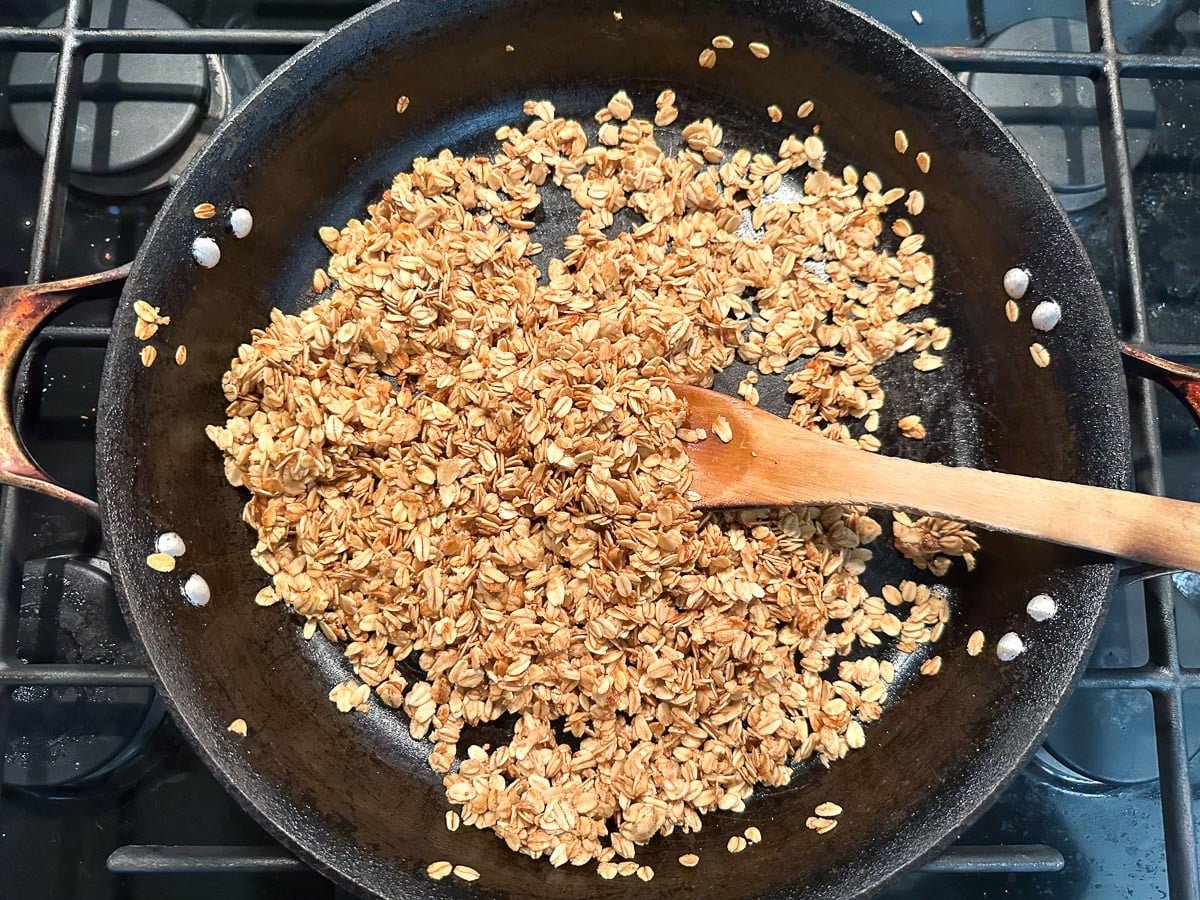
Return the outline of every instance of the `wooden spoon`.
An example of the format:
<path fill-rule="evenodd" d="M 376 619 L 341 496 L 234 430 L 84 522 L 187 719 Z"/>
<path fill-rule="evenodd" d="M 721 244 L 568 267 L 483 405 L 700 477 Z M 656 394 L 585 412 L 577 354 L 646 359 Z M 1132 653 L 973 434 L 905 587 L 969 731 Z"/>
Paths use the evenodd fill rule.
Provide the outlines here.
<path fill-rule="evenodd" d="M 1200 571 L 1200 504 L 1117 490 L 894 458 L 846 447 L 735 398 L 695 386 L 673 385 L 674 392 L 688 402 L 687 426 L 707 430 L 706 440 L 686 445 L 692 466 L 692 487 L 700 496 L 699 507 L 716 508 L 846 504 L 919 512 L 967 522 L 991 529 L 1165 566 Z M 714 433 L 718 417 L 724 417 L 733 432 L 727 443 Z"/>

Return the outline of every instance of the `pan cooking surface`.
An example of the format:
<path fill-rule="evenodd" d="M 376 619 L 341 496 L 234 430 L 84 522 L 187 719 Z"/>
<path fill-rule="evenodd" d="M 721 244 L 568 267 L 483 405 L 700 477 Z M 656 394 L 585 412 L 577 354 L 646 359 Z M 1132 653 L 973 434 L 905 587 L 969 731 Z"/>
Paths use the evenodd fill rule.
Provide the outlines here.
<path fill-rule="evenodd" d="M 312 303 L 311 271 L 328 260 L 315 230 L 359 216 L 410 159 L 449 146 L 457 152 L 491 151 L 497 125 L 519 122 L 524 99 L 548 97 L 562 114 L 584 121 L 620 87 L 644 114 L 664 86 L 679 92 L 680 125 L 706 114 L 726 128 L 725 146 L 775 151 L 783 137 L 817 122 L 834 161 L 877 170 L 886 183 L 922 188 L 929 204 L 918 221 L 938 264 L 933 315 L 955 331 L 942 371 L 919 376 L 906 358 L 881 371 L 892 415 L 919 413 L 930 431 L 925 442 L 904 441 L 883 427 L 884 452 L 1121 487 L 1128 457 L 1123 389 L 1112 334 L 1095 279 L 1064 219 L 1021 153 L 958 85 L 905 45 L 841 6 L 818 3 L 624 3 L 621 23 L 601 3 L 387 3 L 348 23 L 274 75 L 202 153 L 182 179 L 143 248 L 124 295 L 108 356 L 100 431 L 101 500 L 119 594 L 180 723 L 226 785 L 291 848 L 348 887 L 379 896 L 450 894 L 471 888 L 424 878 L 427 863 L 446 858 L 484 873 L 473 889 L 486 894 L 535 897 L 678 893 L 712 896 L 844 896 L 872 886 L 947 841 L 1002 786 L 1036 743 L 1090 646 L 1112 576 L 1112 563 L 1010 537 L 985 534 L 977 571 L 950 577 L 957 612 L 937 650 L 945 661 L 941 676 L 901 690 L 860 751 L 828 770 L 810 765 L 786 789 L 759 792 L 742 815 L 712 813 L 699 834 L 658 839 L 637 855 L 657 872 L 653 882 L 600 881 L 592 867 L 559 869 L 511 853 L 490 832 L 443 830 L 443 791 L 400 714 L 375 704 L 367 714 L 337 715 L 325 694 L 350 673 L 339 649 L 318 638 L 306 643 L 284 608 L 257 609 L 251 597 L 267 580 L 248 558 L 253 536 L 239 518 L 244 496 L 227 484 L 203 426 L 224 420 L 220 378 L 236 348 L 276 305 L 291 312 Z M 1034 273 L 1035 288 L 1063 304 L 1064 321 L 1048 338 L 1052 367 L 1038 370 L 1029 358 L 1030 328 L 1003 319 L 1002 273 L 1018 261 Z M 130 305 L 146 297 L 171 316 L 170 338 L 189 345 L 188 365 L 140 367 Z M 965 656 L 966 636 L 978 628 L 993 641 L 1008 630 L 1022 631 L 1030 651 L 1011 666 Z M 252 235 L 239 242 L 190 216 L 200 202 L 248 207 L 256 217 Z M 143 563 L 154 536 L 169 529 L 184 534 L 189 552 L 173 576 L 153 574 Z M 549 204 L 539 231 L 550 255 L 575 223 L 568 204 Z M 802 826 L 816 804 L 828 798 L 847 809 L 833 833 L 818 837 Z M 209 227 L 223 248 L 220 266 L 204 271 L 190 262 L 190 242 Z M 1039 591 L 1057 596 L 1061 614 L 1035 630 L 1024 616 L 1025 601 Z M 184 604 L 178 586 L 194 570 L 209 580 L 214 600 L 202 610 Z M 719 32 L 738 42 L 710 71 L 696 66 L 696 54 Z M 863 579 L 869 588 L 914 571 L 885 553 Z M 764 843 L 741 855 L 726 854 L 725 841 L 752 823 L 763 831 Z M 791 110 L 810 97 L 817 109 L 808 121 L 769 122 L 767 104 Z M 743 49 L 749 39 L 770 43 L 770 59 L 758 61 Z M 922 177 L 911 160 L 916 148 L 930 151 L 934 167 Z M 891 146 L 895 129 L 904 128 L 914 149 L 902 157 Z M 717 383 L 731 392 L 743 372 L 735 365 Z M 245 740 L 224 730 L 239 716 L 250 726 Z M 763 379 L 764 407 L 785 410 Z M 702 856 L 695 870 L 675 863 L 689 850 Z M 400 93 L 413 99 L 403 117 L 394 112 Z"/>

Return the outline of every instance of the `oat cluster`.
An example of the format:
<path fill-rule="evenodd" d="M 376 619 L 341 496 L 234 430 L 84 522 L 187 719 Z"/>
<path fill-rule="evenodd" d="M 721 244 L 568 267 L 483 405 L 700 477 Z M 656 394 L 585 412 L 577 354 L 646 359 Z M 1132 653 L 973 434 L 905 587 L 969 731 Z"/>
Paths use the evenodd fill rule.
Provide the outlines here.
<path fill-rule="evenodd" d="M 787 378 L 795 424 L 873 451 L 885 394 L 873 368 L 895 354 L 943 349 L 950 335 L 932 319 L 910 316 L 932 298 L 933 261 L 909 226 L 897 252 L 884 247 L 885 215 L 905 189 L 883 190 L 878 176 L 828 172 L 821 138 L 789 136 L 774 155 L 724 147 L 721 126 L 705 118 L 687 124 L 679 152 L 665 152 L 623 91 L 598 113 L 600 142 L 545 101 L 527 103 L 528 126 L 500 128 L 495 156 L 462 158 L 446 150 L 399 174 L 365 219 L 320 232 L 332 255 L 313 282 L 333 292 L 297 316 L 277 312 L 239 351 L 223 381 L 229 420 L 207 431 L 223 455 L 228 479 L 251 493 L 244 515 L 259 537 L 252 556 L 272 579 L 256 602 L 285 604 L 345 649 L 357 677 L 330 693 L 341 711 L 365 707 L 371 696 L 408 714 L 412 736 L 431 740 L 430 759 L 463 823 L 493 830 L 515 850 L 559 864 L 597 861 L 614 875 L 656 834 L 699 830 L 708 810 L 740 810 L 757 785 L 787 785 L 795 763 L 814 757 L 827 765 L 866 743 L 863 726 L 879 718 L 895 669 L 872 649 L 895 639 L 908 650 L 938 638 L 950 611 L 942 594 L 908 581 L 873 596 L 859 581 L 882 527 L 861 508 L 795 508 L 710 515 L 697 511 L 681 431 L 686 410 L 670 383 L 703 384 L 738 357 L 756 367 L 743 395 L 757 399 L 757 375 Z M 577 230 L 541 273 L 536 225 L 543 191 L 567 190 L 579 208 Z M 469 742 L 464 729 L 494 720 L 513 721 L 510 739 L 491 747 Z M 663 92 L 658 119 L 674 119 L 675 94 Z M 610 227 L 624 210 L 637 224 L 614 235 Z"/>

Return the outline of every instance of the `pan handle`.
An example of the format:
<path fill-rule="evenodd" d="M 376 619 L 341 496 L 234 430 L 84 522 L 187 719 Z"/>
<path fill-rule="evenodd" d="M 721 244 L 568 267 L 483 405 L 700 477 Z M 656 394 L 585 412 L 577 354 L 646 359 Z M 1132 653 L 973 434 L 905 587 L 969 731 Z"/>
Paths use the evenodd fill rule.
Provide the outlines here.
<path fill-rule="evenodd" d="M 1136 373 L 1152 379 L 1166 387 L 1186 404 L 1200 425 L 1200 370 L 1164 359 L 1149 353 L 1133 344 L 1122 342 L 1120 349 L 1124 358 L 1131 363 L 1130 370 Z"/>
<path fill-rule="evenodd" d="M 130 264 L 121 267 L 89 275 L 48 283 L 0 288 L 0 391 L 4 391 L 0 403 L 0 483 L 31 490 L 65 501 L 98 518 L 98 507 L 95 501 L 65 488 L 43 472 L 29 456 L 20 438 L 13 418 L 12 397 L 17 371 L 29 341 L 51 315 L 86 289 L 124 279 L 129 274 Z"/>

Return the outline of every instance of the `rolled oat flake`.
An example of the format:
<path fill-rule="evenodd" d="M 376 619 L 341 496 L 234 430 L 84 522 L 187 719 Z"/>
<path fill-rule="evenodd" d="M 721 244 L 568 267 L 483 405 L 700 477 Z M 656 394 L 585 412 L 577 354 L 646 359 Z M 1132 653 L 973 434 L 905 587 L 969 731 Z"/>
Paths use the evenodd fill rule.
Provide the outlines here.
<path fill-rule="evenodd" d="M 197 574 L 192 574 L 183 585 L 182 591 L 185 598 L 191 605 L 198 607 L 206 606 L 210 602 L 211 596 L 210 589 L 205 579 Z"/>
<path fill-rule="evenodd" d="M 1027 292 L 1030 285 L 1030 275 L 1027 270 L 1014 267 L 1006 272 L 1003 279 L 1004 290 L 1009 297 L 1015 300 L 1023 298 Z"/>
<path fill-rule="evenodd" d="M 996 644 L 996 652 L 999 659 L 1003 662 L 1009 662 L 1014 660 L 1025 651 L 1025 646 L 1020 636 L 1012 632 L 1003 635 Z"/>

